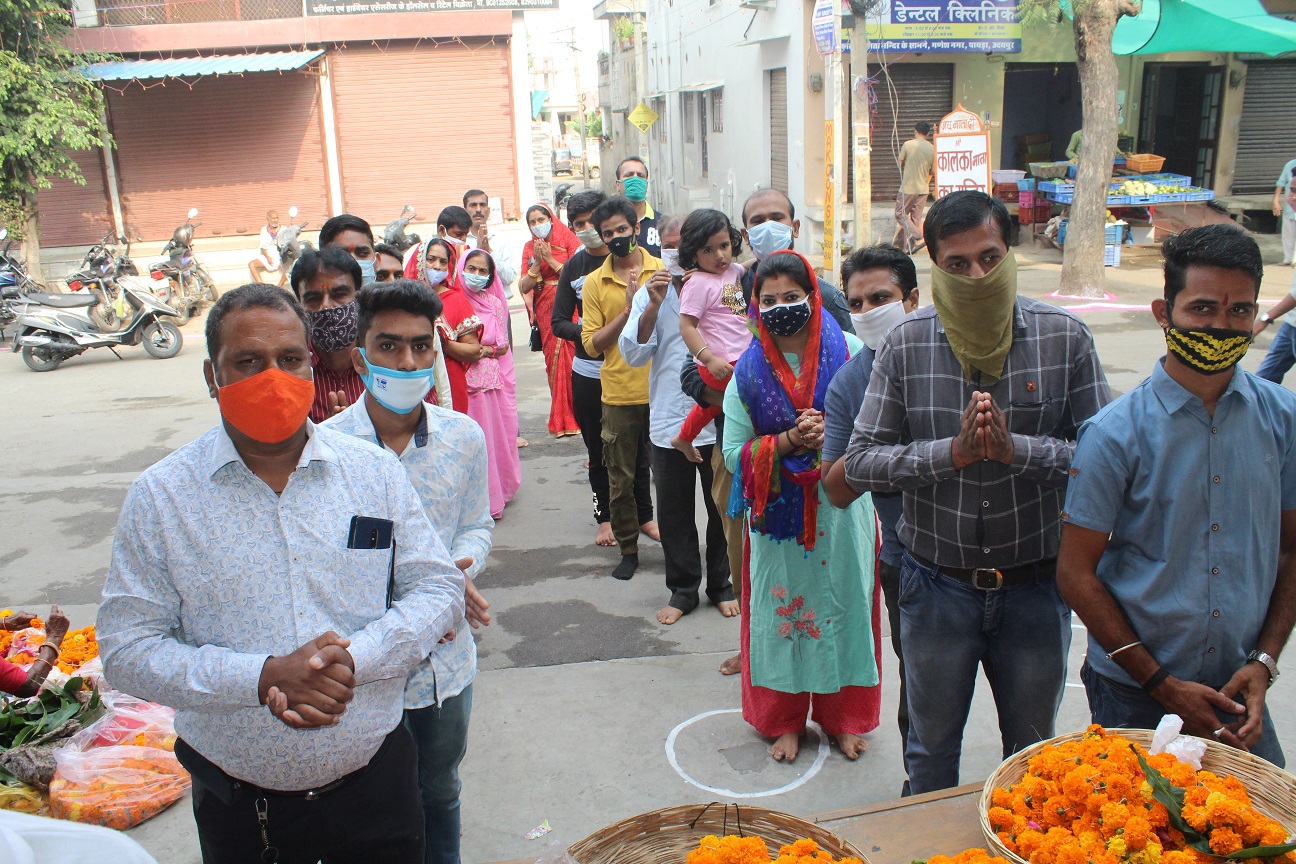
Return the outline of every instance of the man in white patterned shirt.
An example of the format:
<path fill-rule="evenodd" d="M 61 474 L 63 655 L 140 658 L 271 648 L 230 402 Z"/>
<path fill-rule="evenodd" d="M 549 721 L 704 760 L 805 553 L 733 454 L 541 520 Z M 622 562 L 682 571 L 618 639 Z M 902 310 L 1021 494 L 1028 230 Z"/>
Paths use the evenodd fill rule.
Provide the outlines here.
<path fill-rule="evenodd" d="M 432 526 L 466 577 L 467 619 L 474 628 L 491 623 L 487 605 L 472 581 L 483 568 L 492 546 L 488 487 L 482 480 L 488 470 L 485 437 L 479 425 L 466 415 L 423 403 L 423 397 L 431 386 L 436 354 L 436 322 L 442 311 L 441 299 L 424 283 L 402 278 L 390 284 L 373 286 L 359 293 L 358 343 L 352 359 L 366 386 L 366 397 L 321 425 L 375 444 L 398 455 L 422 501 Z M 474 636 L 465 628 L 441 642 L 410 676 L 405 689 L 405 723 L 413 735 L 418 755 L 419 783 L 423 801 L 427 864 L 460 864 L 459 765 L 465 755 L 477 656 Z"/>
<path fill-rule="evenodd" d="M 1010 216 L 1002 203 L 981 192 L 959 191 L 937 200 L 924 221 L 924 238 L 933 263 L 931 289 L 934 307 L 921 308 L 890 329 L 879 343 L 868 388 L 840 469 L 854 492 L 904 492 L 897 534 L 903 544 L 899 604 L 910 725 L 904 752 L 911 790 L 916 795 L 958 785 L 962 737 L 979 669 L 984 668 L 997 705 L 1004 757 L 1052 735 L 1063 691 L 1070 638 L 1070 611 L 1057 592 L 1055 574 L 1062 504 L 1078 427 L 1111 399 L 1088 329 L 1073 314 L 1017 294 L 1016 264 L 1009 245 Z"/>
<path fill-rule="evenodd" d="M 118 689 L 176 708 L 177 755 L 193 776 L 193 807 L 205 864 L 377 860 L 415 864 L 424 857 L 413 742 L 401 721 L 407 675 L 463 617 L 464 578 L 431 526 L 399 460 L 369 443 L 306 421 L 313 395 L 305 313 L 290 294 L 272 286 L 252 283 L 224 295 L 208 313 L 206 379 L 223 423 L 144 472 L 132 485 L 120 516 L 98 621 L 105 676 Z M 396 545 L 377 539 L 385 526 Z"/>

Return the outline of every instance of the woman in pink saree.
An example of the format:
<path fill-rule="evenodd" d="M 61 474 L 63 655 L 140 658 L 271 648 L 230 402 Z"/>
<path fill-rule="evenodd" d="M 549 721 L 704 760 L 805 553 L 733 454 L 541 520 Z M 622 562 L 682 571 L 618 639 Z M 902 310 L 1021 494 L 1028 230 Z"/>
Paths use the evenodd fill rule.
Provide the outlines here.
<path fill-rule="evenodd" d="M 517 440 L 519 430 L 514 363 L 508 337 L 509 315 L 506 292 L 500 281 L 493 258 L 482 250 L 471 250 L 459 259 L 456 270 L 457 279 L 482 326 L 480 340 L 484 357 L 469 364 L 466 374 L 468 394 L 468 415 L 478 422 L 485 433 L 489 466 L 488 476 L 491 516 L 498 520 L 521 484 L 521 471 Z"/>

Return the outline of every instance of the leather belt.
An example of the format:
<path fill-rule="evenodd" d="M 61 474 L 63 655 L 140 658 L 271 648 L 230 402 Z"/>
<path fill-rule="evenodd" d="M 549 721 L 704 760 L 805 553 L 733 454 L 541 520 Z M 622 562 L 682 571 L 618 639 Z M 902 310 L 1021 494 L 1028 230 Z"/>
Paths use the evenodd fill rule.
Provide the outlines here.
<path fill-rule="evenodd" d="M 1050 577 L 1055 575 L 1056 567 L 1056 558 L 1045 559 L 1040 561 L 1007 569 L 985 568 L 959 568 L 940 566 L 910 552 L 911 557 L 924 567 L 934 572 L 968 583 L 979 590 L 992 591 L 1027 583 L 1042 577 Z"/>

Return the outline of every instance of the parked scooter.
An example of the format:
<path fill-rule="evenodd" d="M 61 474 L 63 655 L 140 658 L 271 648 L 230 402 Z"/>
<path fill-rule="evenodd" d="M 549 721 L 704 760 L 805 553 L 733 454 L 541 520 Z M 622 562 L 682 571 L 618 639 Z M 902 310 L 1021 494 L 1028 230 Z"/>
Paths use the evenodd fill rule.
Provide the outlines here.
<path fill-rule="evenodd" d="M 301 232 L 308 223 L 304 221 L 299 224 L 288 224 L 281 227 L 275 239 L 280 258 L 280 272 L 289 276 L 293 267 L 304 251 L 313 249 L 313 245 L 308 241 L 298 239 Z M 294 206 L 288 210 L 290 219 L 295 219 L 299 210 Z"/>
<path fill-rule="evenodd" d="M 384 230 L 383 242 L 396 248 L 403 253 L 422 241 L 418 234 L 406 234 L 405 230 L 413 219 L 419 218 L 412 205 L 407 205 L 403 208 L 400 218 L 387 224 Z"/>
<path fill-rule="evenodd" d="M 31 277 L 26 270 L 26 262 L 10 253 L 15 241 L 8 238 L 8 230 L 0 227 L 0 242 L 4 242 L 4 246 L 0 250 L 0 292 L 11 293 L 15 291 L 19 293 L 46 292 L 46 288 Z"/>
<path fill-rule="evenodd" d="M 172 358 L 180 352 L 184 338 L 175 320 L 177 312 L 149 291 L 121 282 L 119 295 L 131 310 L 131 317 L 124 328 L 116 332 L 105 332 L 96 325 L 88 312 L 98 302 L 93 294 L 81 292 L 70 294 L 34 294 L 26 296 L 30 303 L 18 315 L 12 351 L 20 353 L 27 366 L 35 372 L 52 371 L 69 358 L 92 348 L 107 347 L 120 358 L 116 347 L 142 345 L 150 356 L 161 359 Z"/>
<path fill-rule="evenodd" d="M 172 237 L 163 249 L 162 254 L 167 257 L 150 265 L 150 275 L 154 282 L 161 282 L 167 285 L 167 302 L 177 313 L 179 324 L 184 325 L 199 309 L 203 302 L 215 302 L 217 295 L 215 282 L 203 267 L 197 262 L 192 246 L 194 229 L 202 223 L 191 222 L 198 214 L 198 209 L 192 208 L 188 212 L 186 221 L 174 230 Z"/>
<path fill-rule="evenodd" d="M 143 280 L 138 279 L 139 269 L 130 258 L 130 240 L 110 232 L 101 241 L 88 250 L 78 271 L 65 278 L 71 293 L 84 292 L 95 299 L 86 310 L 99 329 L 108 332 L 115 332 L 124 328 L 131 315 L 130 307 L 122 293 L 122 283 L 129 282 L 136 290 L 151 291 L 151 286 Z M 125 242 L 126 254 L 119 255 L 110 242 Z"/>

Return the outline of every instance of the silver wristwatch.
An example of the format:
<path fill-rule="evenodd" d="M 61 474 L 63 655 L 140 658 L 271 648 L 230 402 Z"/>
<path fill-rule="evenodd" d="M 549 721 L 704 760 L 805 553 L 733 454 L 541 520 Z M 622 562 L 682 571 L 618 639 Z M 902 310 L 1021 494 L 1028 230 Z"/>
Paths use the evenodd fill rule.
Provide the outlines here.
<path fill-rule="evenodd" d="M 1280 675 L 1276 659 L 1264 652 L 1253 650 L 1247 656 L 1247 662 L 1257 661 L 1266 667 L 1269 675 L 1269 684 L 1271 687 Z"/>

